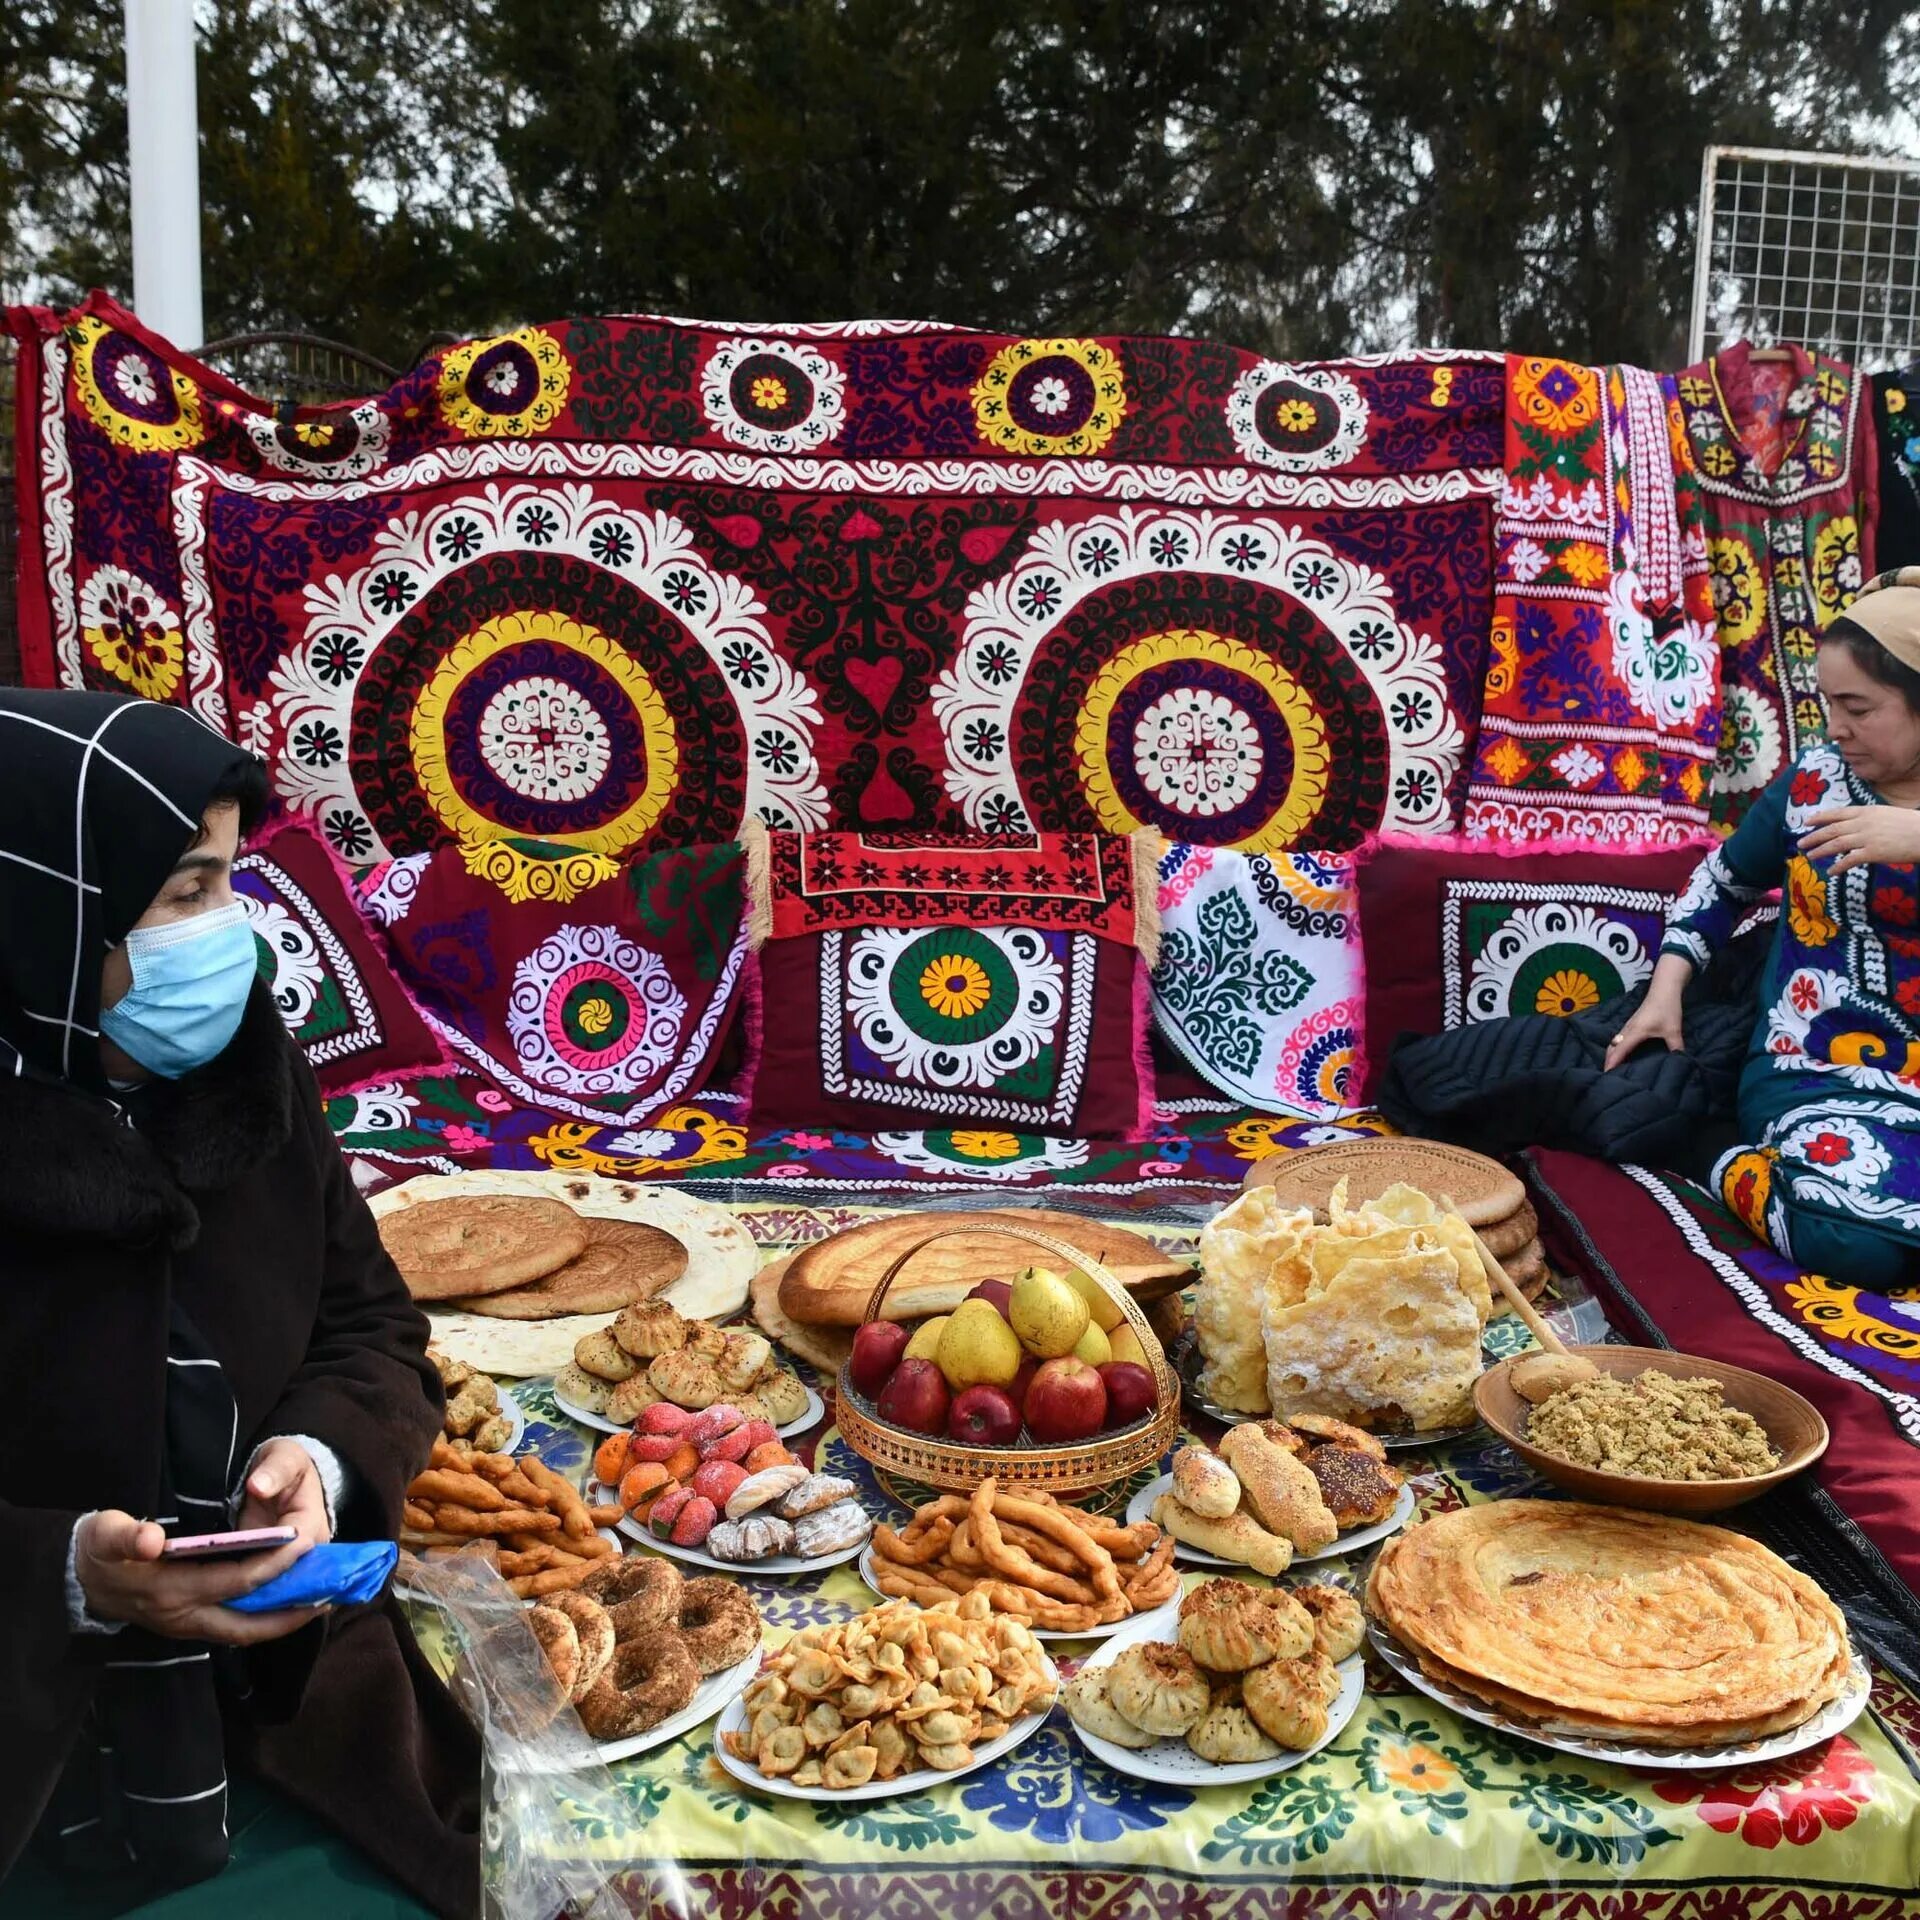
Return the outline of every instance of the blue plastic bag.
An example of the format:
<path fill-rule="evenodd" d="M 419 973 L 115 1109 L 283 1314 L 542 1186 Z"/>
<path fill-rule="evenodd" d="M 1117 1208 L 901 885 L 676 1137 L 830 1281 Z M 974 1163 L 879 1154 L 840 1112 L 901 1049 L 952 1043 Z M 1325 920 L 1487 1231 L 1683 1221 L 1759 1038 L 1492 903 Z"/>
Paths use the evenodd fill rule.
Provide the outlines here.
<path fill-rule="evenodd" d="M 232 1610 L 255 1613 L 326 1604 L 351 1605 L 368 1603 L 381 1592 L 397 1561 L 398 1547 L 392 1542 L 330 1543 L 315 1546 L 277 1577 L 256 1590 L 223 1603 Z"/>

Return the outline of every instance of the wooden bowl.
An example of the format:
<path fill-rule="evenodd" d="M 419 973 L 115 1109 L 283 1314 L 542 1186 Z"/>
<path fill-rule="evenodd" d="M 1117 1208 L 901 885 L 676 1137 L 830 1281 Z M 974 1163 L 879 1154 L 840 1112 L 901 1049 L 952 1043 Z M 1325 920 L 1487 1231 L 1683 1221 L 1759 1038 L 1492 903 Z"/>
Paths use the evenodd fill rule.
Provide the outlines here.
<path fill-rule="evenodd" d="M 1613 1376 L 1630 1380 L 1649 1370 L 1681 1378 L 1710 1378 L 1720 1383 L 1726 1404 L 1752 1416 L 1762 1426 L 1782 1463 L 1768 1473 L 1727 1480 L 1699 1481 L 1666 1479 L 1596 1470 L 1530 1445 L 1525 1436 L 1531 1406 L 1515 1392 L 1509 1376 L 1514 1365 L 1528 1355 L 1514 1355 L 1483 1374 L 1474 1389 L 1475 1408 L 1485 1423 L 1540 1475 L 1584 1499 L 1666 1513 L 1697 1515 L 1723 1511 L 1758 1497 L 1806 1470 L 1824 1454 L 1831 1438 L 1822 1415 L 1806 1398 L 1763 1374 L 1702 1357 L 1639 1347 L 1596 1345 L 1569 1348 Z"/>

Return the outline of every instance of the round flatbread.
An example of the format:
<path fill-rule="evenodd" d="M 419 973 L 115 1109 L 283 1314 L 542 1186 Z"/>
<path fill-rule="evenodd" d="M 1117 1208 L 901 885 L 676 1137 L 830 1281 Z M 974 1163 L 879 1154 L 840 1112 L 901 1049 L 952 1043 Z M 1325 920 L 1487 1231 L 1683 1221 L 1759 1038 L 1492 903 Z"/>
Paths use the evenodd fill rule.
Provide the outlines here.
<path fill-rule="evenodd" d="M 1444 1195 L 1452 1199 L 1462 1217 L 1474 1227 L 1507 1219 L 1527 1203 L 1521 1181 L 1491 1158 L 1442 1142 L 1394 1137 L 1334 1142 L 1293 1152 L 1275 1153 L 1255 1162 L 1244 1179 L 1247 1186 L 1271 1185 L 1282 1205 L 1325 1210 L 1336 1183 L 1347 1180 L 1347 1206 L 1358 1210 L 1399 1182 L 1417 1188 L 1438 1203 Z"/>
<path fill-rule="evenodd" d="M 789 1253 L 762 1267 L 749 1286 L 752 1317 L 762 1332 L 788 1351 L 835 1378 L 852 1353 L 853 1329 L 838 1327 L 810 1326 L 792 1320 L 779 1306 L 780 1283 L 793 1256 Z"/>
<path fill-rule="evenodd" d="M 664 1229 L 640 1222 L 590 1218 L 583 1221 L 588 1243 L 580 1256 L 530 1286 L 455 1303 L 458 1309 L 504 1319 L 543 1320 L 570 1314 L 614 1312 L 662 1294 L 685 1274 L 688 1262 L 687 1247 Z"/>
<path fill-rule="evenodd" d="M 1510 1255 L 1517 1254 L 1536 1238 L 1538 1233 L 1538 1218 L 1531 1205 L 1525 1204 L 1510 1218 L 1479 1228 L 1481 1237 L 1496 1256 L 1504 1260 Z"/>
<path fill-rule="evenodd" d="M 436 1301 L 495 1295 L 536 1282 L 577 1258 L 587 1247 L 587 1231 L 572 1209 L 560 1201 L 542 1198 L 484 1194 L 431 1200 L 387 1216 L 379 1222 L 382 1241 L 416 1300 Z"/>

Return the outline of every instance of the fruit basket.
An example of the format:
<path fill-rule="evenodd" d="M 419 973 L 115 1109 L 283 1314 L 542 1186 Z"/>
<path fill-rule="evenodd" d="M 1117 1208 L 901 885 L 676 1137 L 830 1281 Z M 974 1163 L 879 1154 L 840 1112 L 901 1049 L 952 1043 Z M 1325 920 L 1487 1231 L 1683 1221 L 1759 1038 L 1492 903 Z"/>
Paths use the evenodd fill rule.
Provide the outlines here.
<path fill-rule="evenodd" d="M 988 1446 L 967 1444 L 938 1433 L 916 1431 L 883 1418 L 876 1400 L 853 1385 L 851 1360 L 841 1368 L 837 1384 L 837 1424 L 848 1445 L 886 1478 L 896 1476 L 943 1492 L 968 1492 L 990 1476 L 1006 1488 L 1066 1495 L 1111 1486 L 1158 1462 L 1178 1435 L 1181 1402 L 1178 1383 L 1142 1310 L 1099 1262 L 1060 1241 L 1024 1228 L 996 1224 L 990 1231 L 998 1238 L 1021 1238 L 1086 1276 L 1117 1308 L 1139 1344 L 1156 1390 L 1153 1408 L 1128 1425 L 1074 1441 L 1039 1441 L 1023 1426 L 1018 1443 Z M 937 1241 L 988 1229 L 958 1226 L 932 1234 L 902 1254 L 881 1277 L 866 1307 L 865 1325 L 878 1321 L 889 1287 L 914 1257 Z"/>

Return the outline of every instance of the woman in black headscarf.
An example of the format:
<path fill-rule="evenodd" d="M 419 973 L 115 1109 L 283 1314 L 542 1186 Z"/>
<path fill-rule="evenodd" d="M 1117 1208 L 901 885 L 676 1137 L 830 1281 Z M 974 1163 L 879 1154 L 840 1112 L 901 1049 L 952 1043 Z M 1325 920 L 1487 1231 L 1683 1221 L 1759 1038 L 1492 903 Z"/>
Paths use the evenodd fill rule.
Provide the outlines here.
<path fill-rule="evenodd" d="M 422 1659 L 393 1603 L 329 1612 L 236 1613 L 220 1604 L 269 1580 L 320 1540 L 393 1538 L 407 1480 L 425 1461 L 442 1412 L 423 1321 L 387 1257 L 325 1124 L 315 1084 L 254 975 L 254 942 L 230 886 L 230 864 L 267 791 L 259 764 L 179 709 L 99 694 L 0 691 L 0 1596 L 0 1914 L 54 1873 L 98 1912 L 219 1872 L 229 1853 L 229 1768 L 263 1779 L 338 1828 L 437 1913 L 478 1912 L 478 1741 Z M 161 1558 L 164 1539 L 237 1527 L 291 1526 L 297 1539 L 277 1552 L 202 1564 Z M 31 1839 L 35 1860 L 6 1881 Z"/>

